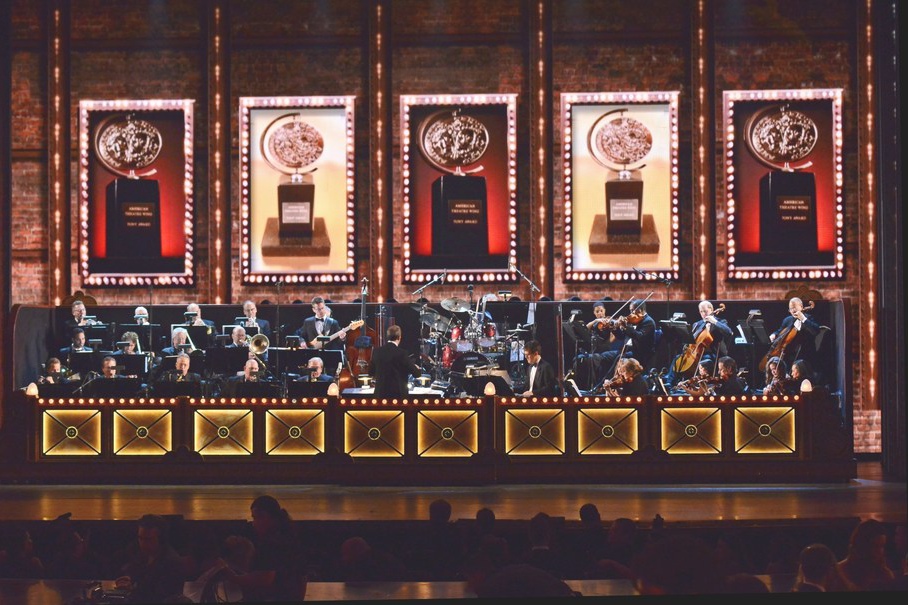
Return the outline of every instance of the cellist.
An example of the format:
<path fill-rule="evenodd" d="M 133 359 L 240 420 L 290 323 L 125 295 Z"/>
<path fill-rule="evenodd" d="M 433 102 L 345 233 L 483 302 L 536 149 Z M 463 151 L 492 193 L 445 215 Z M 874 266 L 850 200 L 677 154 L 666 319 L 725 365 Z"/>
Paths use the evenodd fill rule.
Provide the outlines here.
<path fill-rule="evenodd" d="M 768 336 L 771 343 L 770 353 L 789 363 L 809 353 L 813 353 L 813 342 L 820 330 L 820 324 L 811 316 L 805 313 L 805 305 L 799 297 L 792 297 L 788 303 L 789 316 L 784 318 L 779 328 Z M 777 351 L 777 341 L 783 339 L 785 344 Z M 810 342 L 807 352 L 802 350 L 803 344 Z"/>
<path fill-rule="evenodd" d="M 732 338 L 733 332 L 726 320 L 718 317 L 712 302 L 703 299 L 698 305 L 698 309 L 701 319 L 694 323 L 691 329 L 694 342 L 686 346 L 695 348 L 694 350 L 686 349 L 674 358 L 664 381 L 667 388 L 674 387 L 680 380 L 690 377 L 695 371 L 697 364 L 706 361 L 711 367 L 717 358 L 727 355 L 726 339 Z M 686 372 L 675 371 L 679 360 L 684 355 L 692 352 L 700 357 L 690 364 L 690 371 Z"/>

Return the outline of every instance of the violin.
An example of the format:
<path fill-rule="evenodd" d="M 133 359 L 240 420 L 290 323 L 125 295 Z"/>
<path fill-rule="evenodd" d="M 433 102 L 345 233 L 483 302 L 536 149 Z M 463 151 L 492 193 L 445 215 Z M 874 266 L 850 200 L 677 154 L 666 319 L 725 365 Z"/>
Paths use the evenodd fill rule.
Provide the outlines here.
<path fill-rule="evenodd" d="M 758 368 L 760 371 L 764 371 L 769 360 L 773 357 L 778 357 L 782 359 L 787 346 L 793 342 L 799 331 L 795 327 L 795 322 L 791 325 L 784 329 L 772 343 L 769 349 L 759 363 Z M 810 300 L 805 304 L 801 310 L 803 312 L 813 309 L 815 306 L 814 301 Z"/>
<path fill-rule="evenodd" d="M 723 382 L 723 378 L 716 376 L 694 376 L 686 380 L 680 382 L 675 386 L 692 395 L 713 395 L 716 386 Z"/>
<path fill-rule="evenodd" d="M 632 379 L 622 374 L 611 379 L 604 380 L 595 390 L 593 394 L 604 394 L 610 396 L 620 396 L 621 394 L 619 388 L 630 383 Z"/>
<path fill-rule="evenodd" d="M 683 351 L 675 360 L 673 366 L 673 371 L 677 374 L 682 375 L 686 374 L 696 367 L 706 350 L 708 350 L 712 344 L 714 339 L 710 331 L 710 323 L 706 322 L 704 329 L 699 333 L 695 342 L 685 345 Z M 724 311 L 726 306 L 722 303 L 709 314 L 706 317 L 714 316 Z"/>

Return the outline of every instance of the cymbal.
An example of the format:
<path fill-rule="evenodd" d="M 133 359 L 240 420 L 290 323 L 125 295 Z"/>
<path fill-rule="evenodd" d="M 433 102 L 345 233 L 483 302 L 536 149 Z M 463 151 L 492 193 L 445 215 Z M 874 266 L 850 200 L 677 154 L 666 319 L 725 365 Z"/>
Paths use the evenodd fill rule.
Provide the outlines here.
<path fill-rule="evenodd" d="M 435 321 L 431 326 L 434 329 L 439 332 L 446 332 L 450 329 L 451 319 L 444 317 L 439 315 Z"/>
<path fill-rule="evenodd" d="M 409 305 L 411 309 L 412 309 L 418 312 L 422 312 L 423 308 L 428 306 L 426 305 L 428 304 L 422 304 L 414 303 Z"/>
<path fill-rule="evenodd" d="M 529 330 L 525 328 L 518 327 L 518 328 L 506 331 L 510 334 L 514 334 L 522 332 L 529 332 Z"/>
<path fill-rule="evenodd" d="M 441 301 L 441 306 L 445 309 L 452 312 L 464 312 L 469 310 L 469 306 L 467 302 L 462 299 L 454 297 L 455 298 L 451 298 L 445 299 Z"/>

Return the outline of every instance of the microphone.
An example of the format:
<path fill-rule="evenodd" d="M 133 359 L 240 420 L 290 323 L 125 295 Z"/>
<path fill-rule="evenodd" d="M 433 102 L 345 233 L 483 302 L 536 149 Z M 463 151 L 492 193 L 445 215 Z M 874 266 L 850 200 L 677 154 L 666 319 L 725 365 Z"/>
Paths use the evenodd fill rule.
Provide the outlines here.
<path fill-rule="evenodd" d="M 648 277 L 651 276 L 647 273 L 635 267 L 633 269 L 635 272 L 643 277 Z"/>
<path fill-rule="evenodd" d="M 472 293 L 474 289 L 474 287 L 471 283 L 467 288 L 468 292 L 470 292 Z"/>
<path fill-rule="evenodd" d="M 447 269 L 443 269 L 443 272 L 440 277 L 440 283 L 445 283 L 447 271 Z"/>

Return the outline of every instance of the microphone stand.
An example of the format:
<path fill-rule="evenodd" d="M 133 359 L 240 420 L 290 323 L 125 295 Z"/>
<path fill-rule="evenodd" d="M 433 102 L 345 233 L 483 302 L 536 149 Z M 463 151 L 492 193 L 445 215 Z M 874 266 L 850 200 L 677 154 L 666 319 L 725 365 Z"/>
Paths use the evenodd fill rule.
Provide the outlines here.
<path fill-rule="evenodd" d="M 534 292 L 541 293 L 540 288 L 527 276 L 520 271 L 515 265 L 511 265 L 511 268 L 522 278 L 530 285 L 531 289 L 531 293 Z"/>
<path fill-rule="evenodd" d="M 663 283 L 666 287 L 666 318 L 670 320 L 671 319 L 670 302 L 670 289 L 674 281 L 669 278 L 659 278 L 658 274 L 654 273 L 649 273 L 633 267 L 634 271 L 643 277 L 650 278 L 655 278 L 656 281 Z"/>
<path fill-rule="evenodd" d="M 444 281 L 446 274 L 446 269 L 444 269 L 442 274 L 439 275 L 434 278 L 413 292 L 412 291 L 411 296 L 415 296 L 419 295 L 426 289 L 430 286 Z"/>
<path fill-rule="evenodd" d="M 276 282 L 277 292 L 276 329 L 275 331 L 276 341 L 275 346 L 279 348 L 280 347 L 281 339 L 282 326 L 280 322 L 281 290 L 283 283 L 283 278 L 281 278 Z"/>

